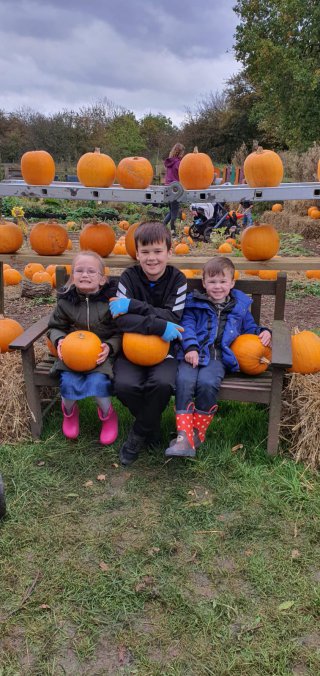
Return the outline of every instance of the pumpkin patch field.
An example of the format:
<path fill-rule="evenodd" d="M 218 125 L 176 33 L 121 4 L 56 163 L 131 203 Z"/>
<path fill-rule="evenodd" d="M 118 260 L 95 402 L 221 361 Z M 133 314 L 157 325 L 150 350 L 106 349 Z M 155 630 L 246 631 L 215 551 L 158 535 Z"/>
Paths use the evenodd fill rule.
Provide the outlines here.
<path fill-rule="evenodd" d="M 169 459 L 163 455 L 175 423 L 173 400 L 163 417 L 159 446 L 144 452 L 132 468 L 121 468 L 117 454 L 133 419 L 120 402 L 113 400 L 119 419 L 119 437 L 113 445 L 104 448 L 98 443 L 100 424 L 93 400 L 80 401 L 80 435 L 78 441 L 67 441 L 61 434 L 61 409 L 58 401 L 51 407 L 40 442 L 31 442 L 27 427 L 15 443 L 0 437 L 0 470 L 5 482 L 8 516 L 0 525 L 0 672 L 5 663 L 4 676 L 53 674 L 98 675 L 180 676 L 184 674 L 228 676 L 312 674 L 319 673 L 319 536 L 320 510 L 319 453 L 314 459 L 314 469 L 303 454 L 305 446 L 300 444 L 298 464 L 284 442 L 282 454 L 272 459 L 266 455 L 267 416 L 263 406 L 223 401 L 195 460 Z M 299 368 L 312 360 L 318 343 L 315 336 L 304 335 L 320 326 L 320 281 L 301 273 L 289 273 L 286 319 L 291 329 L 300 328 Z M 25 328 L 52 310 L 56 291 L 50 288 L 48 297 L 21 297 L 21 283 L 5 286 L 5 313 Z M 22 378 L 15 353 L 0 354 L 0 366 L 6 356 L 12 365 L 0 382 L 0 436 L 11 423 L 13 434 L 19 420 L 5 418 L 5 403 L 10 395 L 24 415 Z M 320 374 L 300 375 L 288 376 L 289 389 L 285 400 L 306 409 L 301 387 L 307 377 L 311 414 L 302 432 L 306 439 L 319 416 Z M 181 266 L 189 273 L 188 256 L 215 251 L 215 246 L 188 243 L 180 225 Z M 133 234 L 126 224 L 102 239 L 104 244 L 132 247 Z M 17 272 L 30 284 L 34 274 L 56 274 L 49 255 L 45 271 L 30 264 Z M 244 353 L 244 369 L 266 369 L 271 353 L 256 353 L 253 365 Z M 317 239 L 298 241 L 310 254 L 320 252 Z M 261 322 L 268 327 L 273 316 L 271 304 L 266 304 Z M 40 357 L 52 348 L 44 336 L 38 347 Z M 79 246 L 79 232 L 69 231 L 75 252 Z M 93 225 L 99 246 L 102 223 Z M 254 259 L 251 268 L 259 279 Z M 284 236 L 281 247 L 289 246 Z M 142 344 L 142 355 L 149 358 Z"/>

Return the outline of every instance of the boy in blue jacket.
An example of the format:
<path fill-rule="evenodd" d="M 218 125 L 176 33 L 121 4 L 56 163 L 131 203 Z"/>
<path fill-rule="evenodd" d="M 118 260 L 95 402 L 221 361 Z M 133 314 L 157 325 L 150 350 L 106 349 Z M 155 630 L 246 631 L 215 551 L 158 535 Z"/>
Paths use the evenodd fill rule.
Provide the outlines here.
<path fill-rule="evenodd" d="M 192 294 L 188 294 L 182 319 L 180 323 L 184 329 L 181 346 L 178 353 L 179 362 L 176 383 L 176 415 L 177 437 L 165 451 L 165 456 L 195 457 L 195 451 L 205 439 L 206 431 L 217 410 L 217 398 L 221 382 L 227 369 L 232 372 L 240 370 L 236 357 L 230 348 L 231 343 L 241 334 L 248 333 L 258 335 L 264 346 L 269 345 L 271 341 L 271 332 L 267 329 L 258 326 L 254 320 L 249 308 L 252 301 L 245 293 L 234 289 L 234 265 L 230 259 L 218 256 L 208 261 L 203 268 L 203 281 L 204 293 L 194 290 Z"/>

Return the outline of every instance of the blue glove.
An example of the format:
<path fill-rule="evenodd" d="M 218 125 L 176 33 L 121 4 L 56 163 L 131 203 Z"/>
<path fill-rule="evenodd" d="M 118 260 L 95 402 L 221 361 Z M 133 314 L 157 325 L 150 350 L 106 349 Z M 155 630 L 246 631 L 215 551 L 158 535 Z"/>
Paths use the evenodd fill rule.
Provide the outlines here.
<path fill-rule="evenodd" d="M 167 322 L 165 331 L 164 332 L 162 336 L 161 335 L 162 339 L 168 342 L 178 339 L 181 340 L 181 333 L 183 330 L 183 328 L 176 324 L 171 322 Z"/>
<path fill-rule="evenodd" d="M 117 317 L 118 315 L 127 314 L 130 303 L 130 299 L 129 299 L 122 297 L 110 301 L 109 305 L 110 311 L 112 315 L 113 318 Z"/>

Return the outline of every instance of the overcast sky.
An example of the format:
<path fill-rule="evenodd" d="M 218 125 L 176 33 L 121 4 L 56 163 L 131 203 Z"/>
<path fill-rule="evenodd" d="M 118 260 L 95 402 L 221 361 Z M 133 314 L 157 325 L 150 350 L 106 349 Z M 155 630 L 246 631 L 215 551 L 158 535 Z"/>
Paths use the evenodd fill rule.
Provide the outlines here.
<path fill-rule="evenodd" d="M 138 118 L 149 112 L 166 114 L 177 124 L 183 120 L 186 108 L 193 108 L 196 102 L 211 92 L 221 91 L 229 77 L 240 69 L 232 53 L 233 36 L 238 18 L 233 11 L 234 0 L 0 0 L 0 109 L 10 111 L 26 106 L 48 114 L 67 108 L 73 110 L 106 99 L 133 111 Z"/>

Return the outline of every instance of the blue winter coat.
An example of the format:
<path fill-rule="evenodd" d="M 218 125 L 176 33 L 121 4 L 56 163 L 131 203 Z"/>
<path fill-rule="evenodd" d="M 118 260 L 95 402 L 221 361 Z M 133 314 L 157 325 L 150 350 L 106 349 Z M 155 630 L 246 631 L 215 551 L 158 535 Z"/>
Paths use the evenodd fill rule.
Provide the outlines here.
<path fill-rule="evenodd" d="M 215 343 L 218 333 L 220 319 L 214 306 L 207 296 L 195 290 L 193 293 L 187 295 L 186 303 L 182 319 L 180 323 L 184 329 L 181 345 L 176 358 L 182 360 L 186 352 L 193 349 L 199 351 L 199 365 L 208 365 L 210 358 L 210 348 Z M 226 315 L 223 319 L 225 323 L 220 345 L 222 362 L 229 371 L 239 371 L 239 364 L 234 354 L 230 348 L 230 344 L 240 335 L 246 333 L 259 335 L 264 328 L 257 325 L 249 309 L 252 302 L 251 298 L 241 291 L 232 288 L 230 294 L 231 302 L 225 311 Z"/>

